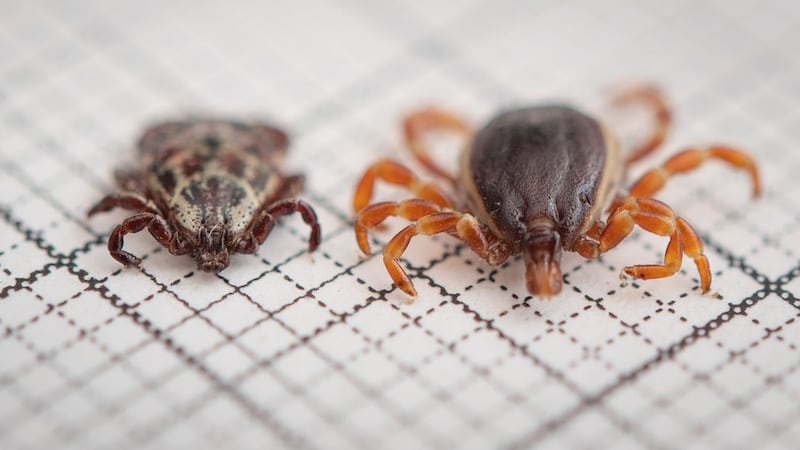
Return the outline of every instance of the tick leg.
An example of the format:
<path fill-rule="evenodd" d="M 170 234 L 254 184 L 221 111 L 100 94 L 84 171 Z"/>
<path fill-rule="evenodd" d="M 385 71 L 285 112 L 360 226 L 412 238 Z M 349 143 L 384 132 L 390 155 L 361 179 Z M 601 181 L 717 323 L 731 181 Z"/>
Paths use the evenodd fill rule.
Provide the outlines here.
<path fill-rule="evenodd" d="M 376 178 L 392 184 L 406 187 L 417 197 L 429 200 L 444 208 L 453 208 L 453 203 L 445 193 L 435 185 L 429 182 L 422 182 L 406 167 L 396 162 L 389 160 L 381 160 L 370 167 L 362 177 L 356 188 L 353 201 L 354 211 L 358 212 L 369 203 L 372 193 Z"/>
<path fill-rule="evenodd" d="M 653 111 L 655 115 L 656 123 L 655 127 L 645 141 L 629 153 L 626 158 L 626 163 L 629 164 L 642 158 L 653 151 L 661 145 L 665 138 L 671 123 L 671 114 L 661 91 L 656 87 L 652 85 L 644 85 L 629 89 L 624 91 L 613 99 L 614 106 L 623 106 L 640 102 L 646 103 Z"/>
<path fill-rule="evenodd" d="M 256 241 L 259 245 L 264 242 L 274 226 L 275 222 L 275 218 L 271 214 L 264 212 L 260 218 L 254 224 L 251 231 Z M 252 250 L 255 252 L 255 249 Z"/>
<path fill-rule="evenodd" d="M 300 213 L 303 221 L 311 227 L 311 233 L 309 239 L 309 252 L 314 251 L 319 245 L 321 238 L 321 232 L 315 212 L 307 203 L 301 200 L 293 199 L 284 199 L 273 204 L 267 209 L 266 214 L 275 218 L 279 216 L 291 214 L 296 212 Z M 269 229 L 265 231 L 268 233 Z"/>
<path fill-rule="evenodd" d="M 414 221 L 431 214 L 441 211 L 442 207 L 430 201 L 422 199 L 409 199 L 398 202 L 383 202 L 370 205 L 360 210 L 356 217 L 354 227 L 356 237 L 359 247 L 364 254 L 369 255 L 371 252 L 369 246 L 367 234 L 368 229 L 378 226 L 387 218 L 391 216 L 397 216 Z"/>
<path fill-rule="evenodd" d="M 172 237 L 167 245 L 159 240 L 160 244 L 167 246 L 171 254 L 176 255 L 182 255 L 187 254 L 192 252 L 194 248 L 191 242 L 181 237 L 179 233 L 175 233 L 171 229 Z"/>
<path fill-rule="evenodd" d="M 91 216 L 97 213 L 109 211 L 117 207 L 139 212 L 145 212 L 153 214 L 159 214 L 158 209 L 149 201 L 141 195 L 132 193 L 110 194 L 105 197 L 93 207 L 89 211 L 86 215 Z"/>
<path fill-rule="evenodd" d="M 409 277 L 398 261 L 408 246 L 412 238 L 418 234 L 431 235 L 446 233 L 450 234 L 462 240 L 479 256 L 491 264 L 496 266 L 506 260 L 512 252 L 509 245 L 495 236 L 485 227 L 480 224 L 475 217 L 469 214 L 452 211 L 435 213 L 422 217 L 414 224 L 408 226 L 393 237 L 384 249 L 383 255 L 384 263 L 393 281 L 398 288 L 409 295 L 415 297 L 417 293 Z"/>
<path fill-rule="evenodd" d="M 406 144 L 418 161 L 435 174 L 447 179 L 454 185 L 455 181 L 454 176 L 436 164 L 430 156 L 428 147 L 424 142 L 424 136 L 427 132 L 444 130 L 458 133 L 466 136 L 471 133 L 470 127 L 461 119 L 447 112 L 433 108 L 423 110 L 409 114 L 404 120 L 403 127 Z"/>
<path fill-rule="evenodd" d="M 305 177 L 302 175 L 292 175 L 284 178 L 279 188 L 278 189 L 276 198 L 281 199 L 291 198 L 298 194 L 303 188 L 305 181 Z"/>
<path fill-rule="evenodd" d="M 258 248 L 265 240 L 271 231 L 276 219 L 265 211 L 260 211 L 258 216 L 251 224 L 248 229 L 238 240 L 233 248 L 239 253 L 244 253 L 251 254 L 256 252 Z"/>
<path fill-rule="evenodd" d="M 130 192 L 142 193 L 145 191 L 144 184 L 145 175 L 140 171 L 130 171 L 117 169 L 114 173 L 116 183 L 121 187 L 123 191 Z"/>
<path fill-rule="evenodd" d="M 684 219 L 677 217 L 670 207 L 654 199 L 630 197 L 620 204 L 609 217 L 605 228 L 596 241 L 587 236 L 581 236 L 573 246 L 573 250 L 587 258 L 595 258 L 613 248 L 632 232 L 635 225 L 655 234 L 670 237 L 665 254 L 663 265 L 638 265 L 625 267 L 622 272 L 634 277 L 646 279 L 665 277 L 674 274 L 681 266 L 681 253 L 693 259 L 700 275 L 701 289 L 704 294 L 710 289 L 711 274 L 707 258 L 703 253 L 703 244 L 693 229 Z"/>
<path fill-rule="evenodd" d="M 728 163 L 737 168 L 745 170 L 749 173 L 753 187 L 753 196 L 757 198 L 760 194 L 760 180 L 758 170 L 752 158 L 742 151 L 727 147 L 713 146 L 703 149 L 689 148 L 675 155 L 660 167 L 649 171 L 642 176 L 630 189 L 630 197 L 650 197 L 661 189 L 669 177 L 675 174 L 694 170 L 707 160 L 711 158 L 719 159 Z"/>
<path fill-rule="evenodd" d="M 140 232 L 145 227 L 161 245 L 168 248 L 170 247 L 170 241 L 173 236 L 173 232 L 162 216 L 146 212 L 142 212 L 128 218 L 114 228 L 108 240 L 108 248 L 112 257 L 126 266 L 137 266 L 141 263 L 141 259 L 128 252 L 122 250 L 124 234 Z"/>

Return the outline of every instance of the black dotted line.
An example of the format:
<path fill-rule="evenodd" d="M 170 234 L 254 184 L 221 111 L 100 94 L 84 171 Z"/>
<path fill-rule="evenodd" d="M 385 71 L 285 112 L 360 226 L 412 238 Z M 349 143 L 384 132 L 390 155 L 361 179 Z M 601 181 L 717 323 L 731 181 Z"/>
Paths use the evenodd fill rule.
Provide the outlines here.
<path fill-rule="evenodd" d="M 265 411 L 249 399 L 243 396 L 234 386 L 224 382 L 221 377 L 217 375 L 206 366 L 197 358 L 188 354 L 184 349 L 176 344 L 160 330 L 129 306 L 125 304 L 114 294 L 98 280 L 91 278 L 85 270 L 77 268 L 77 273 L 89 280 L 91 288 L 108 300 L 110 304 L 119 310 L 122 315 L 128 317 L 150 335 L 156 341 L 161 343 L 182 360 L 185 364 L 198 372 L 220 391 L 224 392 L 246 412 L 265 426 L 285 443 L 293 447 L 307 447 L 302 438 L 292 434 L 272 418 L 269 412 Z M 214 325 L 209 324 L 224 336 L 229 337 L 226 333 Z M 167 287 L 162 283 L 158 283 L 163 289 L 168 291 Z M 173 294 L 179 302 L 185 302 L 177 296 Z M 148 434 L 147 438 L 156 437 Z M 247 348 L 242 350 L 247 352 Z"/>

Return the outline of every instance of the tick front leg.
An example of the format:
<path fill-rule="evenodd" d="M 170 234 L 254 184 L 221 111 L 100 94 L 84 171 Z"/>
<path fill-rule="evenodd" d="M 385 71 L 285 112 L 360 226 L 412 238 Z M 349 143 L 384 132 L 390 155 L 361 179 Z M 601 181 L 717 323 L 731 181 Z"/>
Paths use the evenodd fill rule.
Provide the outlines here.
<path fill-rule="evenodd" d="M 88 211 L 87 216 L 90 217 L 96 213 L 109 211 L 117 207 L 138 212 L 145 212 L 153 214 L 160 214 L 154 204 L 141 195 L 132 193 L 109 194 Z"/>
<path fill-rule="evenodd" d="M 742 151 L 728 147 L 718 146 L 714 146 L 703 149 L 689 148 L 675 155 L 660 167 L 649 171 L 642 176 L 630 189 L 630 197 L 650 197 L 661 189 L 669 177 L 675 174 L 691 171 L 695 169 L 708 159 L 718 159 L 728 163 L 737 168 L 745 170 L 749 173 L 753 188 L 753 196 L 758 197 L 761 191 L 759 174 L 755 163 L 751 157 Z"/>
<path fill-rule="evenodd" d="M 415 224 L 409 225 L 392 238 L 384 249 L 383 256 L 384 263 L 395 285 L 401 290 L 412 297 L 416 297 L 417 293 L 412 282 L 398 260 L 406 250 L 412 238 L 418 234 L 431 235 L 446 233 L 450 234 L 462 240 L 479 256 L 493 265 L 502 264 L 511 254 L 511 249 L 506 242 L 497 238 L 472 215 L 453 211 L 430 214 L 419 219 Z"/>
<path fill-rule="evenodd" d="M 430 108 L 409 114 L 404 120 L 403 127 L 406 144 L 416 158 L 428 169 L 437 175 L 447 179 L 454 185 L 455 177 L 435 163 L 431 157 L 428 147 L 424 141 L 425 134 L 432 131 L 451 131 L 466 136 L 471 133 L 470 127 L 461 119 L 450 113 L 434 108 Z"/>
<path fill-rule="evenodd" d="M 309 238 L 309 252 L 314 251 L 319 245 L 321 238 L 321 230 L 314 210 L 305 201 L 294 199 L 281 200 L 271 205 L 266 211 L 267 215 L 277 218 L 279 216 L 291 214 L 296 212 L 300 213 L 303 221 L 311 227 L 311 232 Z M 271 228 L 271 223 L 268 228 Z M 268 233 L 269 229 L 265 232 Z"/>
<path fill-rule="evenodd" d="M 133 170 L 133 171 L 117 169 L 114 173 L 114 177 L 117 184 L 123 191 L 129 192 L 144 193 L 145 189 L 145 174 L 139 170 Z"/>
<path fill-rule="evenodd" d="M 388 183 L 406 187 L 417 197 L 432 201 L 442 207 L 452 209 L 454 204 L 443 191 L 432 183 L 419 180 L 410 169 L 396 162 L 386 159 L 373 164 L 365 173 L 357 185 L 353 200 L 353 208 L 356 213 L 369 204 L 376 179 L 380 179 Z"/>
<path fill-rule="evenodd" d="M 627 155 L 625 163 L 629 164 L 644 157 L 660 146 L 664 140 L 671 124 L 671 114 L 661 91 L 656 87 L 652 85 L 643 85 L 626 90 L 614 97 L 613 102 L 615 106 L 623 106 L 635 103 L 642 102 L 652 109 L 654 113 L 656 122 L 655 126 L 646 140 Z"/>
<path fill-rule="evenodd" d="M 607 224 L 600 234 L 597 240 L 584 236 L 580 237 L 573 246 L 573 250 L 587 258 L 595 258 L 613 248 L 632 232 L 635 225 L 655 234 L 670 237 L 665 253 L 663 265 L 638 265 L 625 267 L 622 272 L 633 277 L 647 279 L 671 276 L 679 270 L 683 253 L 693 259 L 699 273 L 702 293 L 706 293 L 710 288 L 711 274 L 707 258 L 704 254 L 702 242 L 694 230 L 684 219 L 677 217 L 672 209 L 663 203 L 653 199 L 631 197 L 622 202 L 610 215 Z"/>
<path fill-rule="evenodd" d="M 250 254 L 255 253 L 260 245 L 264 242 L 274 226 L 275 218 L 265 211 L 261 211 L 251 224 L 248 229 L 243 235 L 239 237 L 237 242 L 235 242 L 233 247 L 236 252 Z"/>
<path fill-rule="evenodd" d="M 369 246 L 367 233 L 368 229 L 378 226 L 387 218 L 391 216 L 398 216 L 413 221 L 415 221 L 425 216 L 441 211 L 442 207 L 430 201 L 422 199 L 409 199 L 398 202 L 386 202 L 376 203 L 368 206 L 359 211 L 355 219 L 354 228 L 358 245 L 362 252 L 368 256 L 371 252 Z"/>
<path fill-rule="evenodd" d="M 169 248 L 174 232 L 161 215 L 144 212 L 135 215 L 128 218 L 114 228 L 108 240 L 108 248 L 112 257 L 121 263 L 126 266 L 137 266 L 141 263 L 141 259 L 128 252 L 122 250 L 123 244 L 123 236 L 129 233 L 135 233 L 147 228 L 153 237 L 163 246 Z"/>

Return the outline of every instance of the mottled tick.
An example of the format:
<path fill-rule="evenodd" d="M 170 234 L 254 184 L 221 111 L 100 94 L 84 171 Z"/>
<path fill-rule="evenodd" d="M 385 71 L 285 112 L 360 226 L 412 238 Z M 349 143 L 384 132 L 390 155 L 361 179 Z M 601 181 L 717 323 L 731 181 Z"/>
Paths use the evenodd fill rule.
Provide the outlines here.
<path fill-rule="evenodd" d="M 124 234 L 138 232 L 146 228 L 157 241 L 174 255 L 191 254 L 200 270 L 217 273 L 229 266 L 229 253 L 254 253 L 270 232 L 279 216 L 299 212 L 306 224 L 310 225 L 309 251 L 316 249 L 320 241 L 320 230 L 314 210 L 305 202 L 291 198 L 301 190 L 304 179 L 301 175 L 284 176 L 278 169 L 288 147 L 288 137 L 284 132 L 269 125 L 222 120 L 189 120 L 161 123 L 147 130 L 139 141 L 137 155 L 142 165 L 130 170 L 120 170 L 115 173 L 117 182 L 125 192 L 106 196 L 88 212 L 89 216 L 118 207 L 137 212 L 113 229 L 108 241 L 108 248 L 112 257 L 126 266 L 137 266 L 142 260 L 122 249 Z"/>

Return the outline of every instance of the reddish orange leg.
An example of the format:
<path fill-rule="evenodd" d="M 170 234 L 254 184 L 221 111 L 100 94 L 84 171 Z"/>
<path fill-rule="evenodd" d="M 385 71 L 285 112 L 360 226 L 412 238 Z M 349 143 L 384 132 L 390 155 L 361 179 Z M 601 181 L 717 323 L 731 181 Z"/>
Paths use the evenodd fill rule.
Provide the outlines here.
<path fill-rule="evenodd" d="M 364 254 L 369 255 L 371 252 L 369 246 L 367 235 L 367 230 L 379 225 L 387 218 L 391 216 L 397 216 L 414 221 L 431 214 L 442 211 L 440 206 L 430 201 L 422 199 L 409 199 L 398 202 L 384 202 L 372 204 L 359 211 L 356 217 L 354 226 L 356 237 L 359 247 Z"/>
<path fill-rule="evenodd" d="M 497 238 L 472 215 L 453 211 L 435 213 L 422 217 L 414 224 L 408 226 L 393 237 L 384 249 L 383 254 L 384 263 L 395 285 L 406 294 L 415 297 L 417 293 L 409 277 L 398 261 L 408 246 L 412 238 L 418 234 L 431 235 L 443 233 L 451 234 L 465 242 L 475 253 L 493 265 L 499 264 L 506 260 L 512 253 L 507 243 Z"/>
<path fill-rule="evenodd" d="M 471 133 L 470 127 L 461 119 L 447 112 L 433 108 L 429 108 L 424 110 L 409 114 L 404 121 L 403 126 L 406 143 L 416 158 L 429 170 L 439 176 L 447 179 L 452 183 L 456 182 L 454 176 L 436 164 L 430 156 L 428 147 L 424 144 L 424 135 L 430 131 L 447 130 L 467 136 Z"/>
<path fill-rule="evenodd" d="M 660 167 L 647 172 L 631 187 L 630 192 L 631 197 L 649 197 L 661 189 L 669 177 L 675 174 L 686 172 L 696 169 L 705 161 L 711 158 L 719 159 L 732 165 L 737 168 L 745 170 L 749 173 L 753 187 L 753 196 L 758 197 L 761 191 L 758 170 L 752 158 L 742 151 L 727 147 L 713 146 L 705 149 L 697 149 L 693 148 L 687 149 L 675 155 Z"/>
<path fill-rule="evenodd" d="M 648 138 L 641 144 L 630 152 L 626 158 L 626 163 L 629 164 L 644 157 L 659 147 L 664 140 L 671 124 L 671 113 L 661 92 L 658 88 L 652 85 L 640 86 L 624 91 L 613 99 L 614 105 L 623 106 L 639 102 L 644 102 L 652 109 L 655 115 L 656 123 L 655 127 L 651 132 Z"/>
<path fill-rule="evenodd" d="M 369 204 L 376 179 L 380 179 L 388 183 L 406 187 L 417 197 L 428 200 L 444 208 L 453 209 L 453 203 L 445 193 L 435 185 L 429 182 L 422 182 L 406 167 L 396 162 L 389 160 L 381 160 L 370 167 L 365 173 L 357 185 L 353 200 L 353 208 L 356 213 Z"/>
<path fill-rule="evenodd" d="M 632 232 L 635 225 L 655 234 L 670 237 L 665 254 L 663 265 L 637 265 L 625 267 L 623 273 L 637 278 L 648 279 L 671 276 L 679 270 L 683 253 L 693 259 L 700 275 L 701 289 L 704 294 L 710 289 L 711 274 L 707 258 L 703 253 L 703 245 L 698 235 L 684 219 L 677 217 L 670 207 L 659 201 L 649 198 L 637 198 L 631 197 L 622 202 L 609 217 L 608 223 L 596 241 L 586 236 L 579 238 L 573 246 L 573 250 L 587 258 L 595 258 L 613 248 Z"/>

